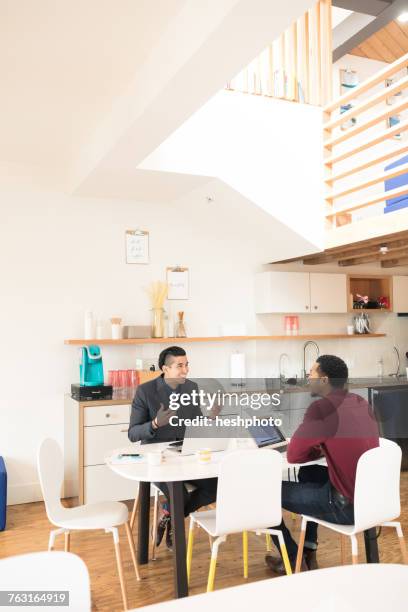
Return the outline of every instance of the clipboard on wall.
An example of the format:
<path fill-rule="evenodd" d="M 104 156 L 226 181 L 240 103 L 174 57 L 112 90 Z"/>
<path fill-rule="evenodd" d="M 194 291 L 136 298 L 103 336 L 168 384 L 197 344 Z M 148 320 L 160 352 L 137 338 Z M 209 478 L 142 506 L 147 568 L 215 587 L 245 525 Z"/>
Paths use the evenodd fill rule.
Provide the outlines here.
<path fill-rule="evenodd" d="M 168 286 L 168 293 L 167 300 L 184 300 L 189 299 L 189 269 L 185 267 L 176 266 L 174 267 L 167 267 L 166 272 L 166 278 Z"/>
<path fill-rule="evenodd" d="M 126 230 L 125 234 L 126 256 L 126 264 L 149 264 L 149 232 L 138 229 L 134 230 Z"/>

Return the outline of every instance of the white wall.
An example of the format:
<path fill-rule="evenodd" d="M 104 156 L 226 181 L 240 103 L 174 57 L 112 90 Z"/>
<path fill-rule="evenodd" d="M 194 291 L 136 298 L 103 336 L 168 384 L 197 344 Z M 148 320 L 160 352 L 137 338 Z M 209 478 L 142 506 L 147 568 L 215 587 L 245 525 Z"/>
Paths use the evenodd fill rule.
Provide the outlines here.
<path fill-rule="evenodd" d="M 140 168 L 154 170 L 212 176 L 218 177 L 246 198 L 314 245 L 316 251 L 323 248 L 324 230 L 322 135 L 321 125 L 322 117 L 320 108 L 275 99 L 229 91 L 221 91 L 198 111 L 141 163 Z"/>

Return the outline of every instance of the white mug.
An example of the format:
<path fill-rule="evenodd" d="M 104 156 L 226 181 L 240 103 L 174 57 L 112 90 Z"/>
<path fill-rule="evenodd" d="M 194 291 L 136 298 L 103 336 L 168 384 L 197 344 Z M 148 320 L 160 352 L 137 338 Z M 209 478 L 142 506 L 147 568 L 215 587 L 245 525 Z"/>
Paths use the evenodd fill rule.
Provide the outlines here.
<path fill-rule="evenodd" d="M 162 451 L 155 451 L 151 452 L 148 452 L 147 455 L 148 464 L 153 466 L 157 466 L 161 464 L 163 459 L 162 455 Z"/>

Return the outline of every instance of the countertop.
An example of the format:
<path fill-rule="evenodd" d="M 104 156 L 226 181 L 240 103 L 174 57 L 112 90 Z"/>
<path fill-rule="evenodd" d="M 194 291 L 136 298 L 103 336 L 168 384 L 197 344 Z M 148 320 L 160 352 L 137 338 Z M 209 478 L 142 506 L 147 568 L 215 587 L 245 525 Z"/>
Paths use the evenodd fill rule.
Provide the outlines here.
<path fill-rule="evenodd" d="M 281 393 L 285 394 L 296 393 L 309 393 L 311 388 L 307 385 L 282 385 L 279 379 L 262 379 L 248 379 L 246 386 L 242 387 L 231 386 L 227 387 L 227 379 L 220 379 L 220 384 L 224 389 L 225 393 L 249 394 L 256 393 Z M 397 379 L 394 377 L 385 376 L 381 378 L 377 377 L 353 378 L 349 380 L 348 389 L 361 389 L 365 388 L 370 389 L 401 389 L 408 388 L 408 381 L 406 375 Z M 132 404 L 132 399 L 116 399 L 112 400 L 83 401 L 79 403 L 83 406 L 101 406 L 127 404 Z M 269 380 L 267 386 L 265 380 Z M 215 392 L 212 388 L 210 392 Z M 262 380 L 264 384 L 260 384 Z"/>

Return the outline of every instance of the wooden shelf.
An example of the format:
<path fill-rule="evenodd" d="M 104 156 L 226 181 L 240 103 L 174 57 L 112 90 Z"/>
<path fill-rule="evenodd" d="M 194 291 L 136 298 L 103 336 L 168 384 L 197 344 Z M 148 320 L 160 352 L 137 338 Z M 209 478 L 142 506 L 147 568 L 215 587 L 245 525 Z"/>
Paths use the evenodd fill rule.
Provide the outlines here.
<path fill-rule="evenodd" d="M 350 314 L 351 313 L 369 313 L 367 314 L 374 313 L 390 313 L 394 312 L 390 309 L 384 308 L 374 308 L 370 309 L 358 308 L 353 308 L 349 309 Z"/>
<path fill-rule="evenodd" d="M 181 344 L 195 342 L 243 341 L 266 340 L 274 341 L 277 340 L 300 340 L 317 339 L 364 338 L 383 337 L 387 334 L 379 334 L 375 333 L 367 334 L 356 334 L 352 335 L 344 334 L 317 334 L 312 333 L 294 336 L 284 335 L 279 335 L 267 336 L 263 335 L 245 336 L 226 336 L 204 337 L 166 338 L 123 339 L 113 340 L 115 339 L 96 339 L 92 340 L 78 339 L 71 339 L 65 340 L 65 344 L 70 345 L 129 345 L 152 344 Z"/>

